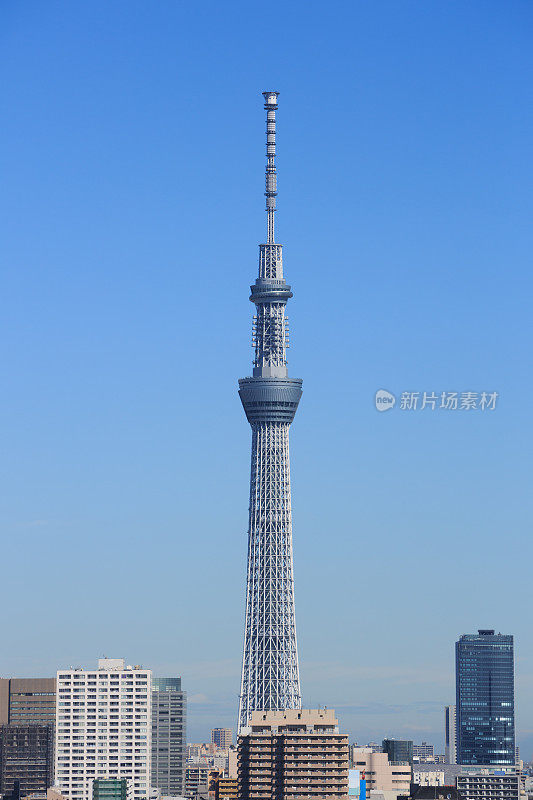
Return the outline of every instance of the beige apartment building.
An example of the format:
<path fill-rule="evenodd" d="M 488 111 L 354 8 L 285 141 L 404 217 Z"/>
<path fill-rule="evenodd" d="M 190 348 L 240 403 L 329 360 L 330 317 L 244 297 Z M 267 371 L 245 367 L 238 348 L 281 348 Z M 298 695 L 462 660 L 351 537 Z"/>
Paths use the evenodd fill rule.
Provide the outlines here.
<path fill-rule="evenodd" d="M 215 800 L 238 800 L 238 782 L 236 778 L 224 777 L 220 775 L 215 778 Z"/>
<path fill-rule="evenodd" d="M 394 800 L 399 795 L 410 795 L 411 767 L 408 762 L 389 762 L 387 754 L 380 752 L 373 752 L 371 748 L 359 747 L 352 747 L 352 754 L 353 767 L 365 772 L 367 789 L 367 794 L 376 791 L 384 794 L 385 800 Z"/>
<path fill-rule="evenodd" d="M 316 710 L 262 711 L 252 712 L 249 727 L 243 729 L 238 739 L 238 800 L 295 800 L 299 798 L 314 798 L 318 800 L 345 799 L 348 795 L 348 782 L 349 752 L 348 737 L 339 733 L 338 721 L 333 710 L 320 709 Z"/>

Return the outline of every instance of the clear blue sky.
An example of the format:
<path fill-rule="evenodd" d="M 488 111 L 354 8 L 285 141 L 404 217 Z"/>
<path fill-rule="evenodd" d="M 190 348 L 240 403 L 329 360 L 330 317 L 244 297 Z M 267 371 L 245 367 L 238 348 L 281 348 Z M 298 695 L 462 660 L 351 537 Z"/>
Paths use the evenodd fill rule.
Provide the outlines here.
<path fill-rule="evenodd" d="M 251 370 L 249 285 L 257 270 L 257 244 L 265 238 L 263 89 L 279 89 L 279 238 L 285 245 L 285 269 L 295 295 L 290 304 L 292 376 L 304 378 L 304 396 L 291 433 L 297 618 L 304 704 L 334 706 L 353 740 L 407 735 L 443 744 L 443 705 L 454 700 L 453 642 L 462 633 L 489 626 L 516 636 L 518 734 L 526 757 L 533 753 L 533 643 L 531 633 L 531 464 L 532 436 L 531 317 L 533 113 L 533 5 L 528 2 L 246 2 L 4 0 L 0 10 L 2 117 L 0 149 L 2 444 L 2 675 L 50 675 L 58 666 L 91 665 L 103 653 L 151 666 L 158 675 L 182 674 L 190 697 L 190 741 L 207 737 L 211 726 L 235 724 L 243 625 L 250 433 L 236 393 L 237 379 Z M 378 390 L 499 391 L 495 412 L 375 412 L 372 396 Z"/>

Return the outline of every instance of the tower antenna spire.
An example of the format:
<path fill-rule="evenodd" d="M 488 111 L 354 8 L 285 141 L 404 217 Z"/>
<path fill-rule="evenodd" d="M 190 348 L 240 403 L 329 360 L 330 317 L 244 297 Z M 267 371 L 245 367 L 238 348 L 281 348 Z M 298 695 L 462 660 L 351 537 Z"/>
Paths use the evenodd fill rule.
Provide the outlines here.
<path fill-rule="evenodd" d="M 277 100 L 279 93 L 272 91 L 266 91 L 262 93 L 265 99 L 264 107 L 267 112 L 267 145 L 266 152 L 267 158 L 265 182 L 266 209 L 268 214 L 267 241 L 268 245 L 275 242 L 275 219 L 277 188 L 277 174 L 275 162 L 276 150 L 276 117 L 275 113 L 278 107 Z"/>

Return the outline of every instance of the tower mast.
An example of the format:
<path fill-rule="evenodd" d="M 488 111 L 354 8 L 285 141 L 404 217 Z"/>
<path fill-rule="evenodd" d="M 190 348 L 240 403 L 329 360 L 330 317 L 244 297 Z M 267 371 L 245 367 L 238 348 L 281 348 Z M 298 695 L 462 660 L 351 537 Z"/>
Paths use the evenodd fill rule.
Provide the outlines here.
<path fill-rule="evenodd" d="M 277 190 L 277 174 L 275 162 L 276 150 L 276 111 L 278 107 L 277 100 L 279 92 L 263 92 L 267 114 L 267 159 L 265 179 L 265 184 L 266 208 L 268 216 L 267 231 L 267 244 L 273 244 L 275 240 L 275 232 L 274 228 Z"/>
<path fill-rule="evenodd" d="M 295 623 L 289 449 L 289 428 L 294 418 L 302 392 L 302 380 L 288 378 L 286 351 L 288 346 L 288 325 L 285 315 L 286 304 L 292 293 L 283 276 L 282 245 L 275 242 L 274 222 L 277 192 L 276 153 L 276 117 L 278 92 L 263 92 L 267 117 L 267 152 L 266 177 L 267 243 L 259 245 L 259 275 L 251 289 L 250 299 L 256 306 L 253 329 L 254 360 L 252 377 L 239 379 L 239 393 L 252 433 L 248 545 L 248 561 L 244 641 L 238 731 L 247 726 L 250 713 L 255 710 L 301 709 L 301 700 Z"/>

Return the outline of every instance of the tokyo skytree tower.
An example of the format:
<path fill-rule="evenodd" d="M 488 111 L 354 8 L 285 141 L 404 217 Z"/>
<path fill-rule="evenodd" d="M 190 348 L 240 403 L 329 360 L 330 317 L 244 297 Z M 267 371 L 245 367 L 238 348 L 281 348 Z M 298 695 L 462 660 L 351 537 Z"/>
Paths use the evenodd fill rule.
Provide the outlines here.
<path fill-rule="evenodd" d="M 275 133 L 278 92 L 263 92 L 267 121 L 266 209 L 268 218 L 267 243 L 259 245 L 259 275 L 251 289 L 250 300 L 257 306 L 253 324 L 253 345 L 255 349 L 253 376 L 239 380 L 239 393 L 252 433 L 246 609 L 241 688 L 238 726 L 240 730 L 247 725 L 250 712 L 257 710 L 301 709 L 294 602 L 291 501 L 289 451 L 289 428 L 297 409 L 302 392 L 302 379 L 289 379 L 287 370 L 288 324 L 285 314 L 286 301 L 292 297 L 291 288 L 283 279 L 282 244 L 275 243 L 274 228 L 277 189 Z"/>

